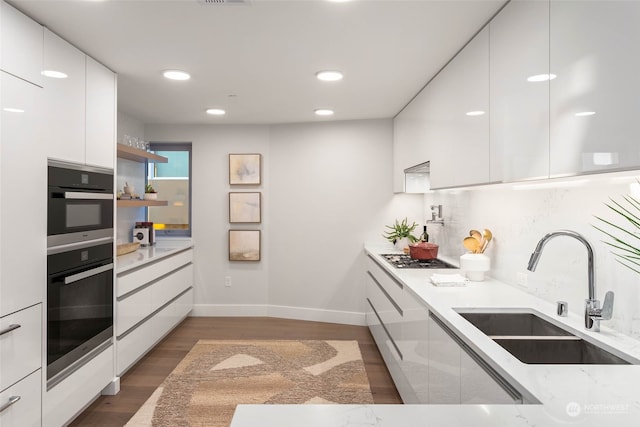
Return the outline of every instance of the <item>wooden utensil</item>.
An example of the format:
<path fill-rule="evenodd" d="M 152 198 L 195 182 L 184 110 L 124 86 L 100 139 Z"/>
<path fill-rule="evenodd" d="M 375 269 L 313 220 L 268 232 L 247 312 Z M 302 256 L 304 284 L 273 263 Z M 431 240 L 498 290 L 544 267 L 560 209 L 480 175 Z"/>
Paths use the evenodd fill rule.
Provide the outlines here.
<path fill-rule="evenodd" d="M 470 236 L 474 238 L 480 242 L 482 241 L 482 234 L 477 230 L 470 230 Z"/>
<path fill-rule="evenodd" d="M 483 234 L 483 238 L 484 242 L 481 249 L 481 253 L 485 253 L 484 252 L 489 243 L 492 239 L 492 232 L 488 229 L 484 229 Z"/>
<path fill-rule="evenodd" d="M 467 237 L 463 239 L 463 244 L 465 248 L 473 253 L 478 253 L 478 252 L 481 247 L 480 248 L 480 243 L 476 238 L 472 237 Z"/>

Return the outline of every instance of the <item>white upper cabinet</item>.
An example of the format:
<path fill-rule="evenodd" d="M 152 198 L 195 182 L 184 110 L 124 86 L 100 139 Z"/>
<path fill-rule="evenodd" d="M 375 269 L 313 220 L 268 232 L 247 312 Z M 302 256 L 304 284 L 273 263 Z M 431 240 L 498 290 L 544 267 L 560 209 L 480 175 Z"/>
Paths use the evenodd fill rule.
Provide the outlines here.
<path fill-rule="evenodd" d="M 6 72 L 42 87 L 42 77 L 41 73 L 43 57 L 43 27 L 11 6 L 0 0 L 0 69 Z"/>
<path fill-rule="evenodd" d="M 430 137 L 431 165 L 430 181 L 432 189 L 453 187 L 486 183 L 490 182 L 489 110 L 489 30 L 488 25 L 474 37 L 470 42 L 441 72 L 431 83 L 438 110 L 437 114 L 434 118 L 434 134 Z"/>
<path fill-rule="evenodd" d="M 553 0 L 550 9 L 550 70 L 558 77 L 551 81 L 550 96 L 550 142 L 551 176 L 572 175 L 597 171 L 636 168 L 640 165 L 640 151 L 638 141 L 637 117 L 640 110 L 640 59 L 637 54 L 640 37 L 640 1 L 557 1 Z"/>
<path fill-rule="evenodd" d="M 45 77 L 44 85 L 45 101 L 45 120 L 44 125 L 47 130 L 45 145 L 48 157 L 66 161 L 85 163 L 85 54 L 45 28 L 44 49 L 44 71 L 62 73 L 55 77 Z"/>
<path fill-rule="evenodd" d="M 394 119 L 393 153 L 394 157 L 394 192 L 401 192 L 406 191 L 404 169 L 426 162 L 430 160 L 429 146 L 430 124 L 430 112 L 434 103 L 434 99 L 431 95 L 432 91 L 430 85 L 422 90 Z"/>
<path fill-rule="evenodd" d="M 114 73 L 90 57 L 86 57 L 86 164 L 109 168 L 114 168 L 116 108 L 116 83 Z"/>
<path fill-rule="evenodd" d="M 538 178 L 547 178 L 549 174 L 549 2 L 534 0 L 513 0 L 490 22 L 490 107 L 491 181 L 513 181 Z"/>
<path fill-rule="evenodd" d="M 23 80 L 0 71 L 1 99 L 0 158 L 0 317 L 35 304 L 42 301 L 46 282 L 46 206 L 47 164 L 41 141 L 41 101 L 42 89 Z"/>

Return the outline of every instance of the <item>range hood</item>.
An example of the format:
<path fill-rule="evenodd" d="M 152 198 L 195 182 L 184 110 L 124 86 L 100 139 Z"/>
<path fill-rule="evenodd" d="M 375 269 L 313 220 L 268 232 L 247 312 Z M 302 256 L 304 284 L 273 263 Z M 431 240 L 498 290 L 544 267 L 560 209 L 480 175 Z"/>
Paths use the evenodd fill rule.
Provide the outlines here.
<path fill-rule="evenodd" d="M 405 186 L 404 184 L 405 193 L 426 193 L 430 188 L 430 182 L 429 178 L 430 172 L 430 162 L 427 161 L 408 168 L 404 170 L 405 178 Z"/>

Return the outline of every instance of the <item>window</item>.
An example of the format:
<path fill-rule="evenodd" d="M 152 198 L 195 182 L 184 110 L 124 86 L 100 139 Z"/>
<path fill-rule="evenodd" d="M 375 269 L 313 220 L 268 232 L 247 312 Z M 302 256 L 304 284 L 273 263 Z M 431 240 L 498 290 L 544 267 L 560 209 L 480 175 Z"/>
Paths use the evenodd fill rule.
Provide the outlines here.
<path fill-rule="evenodd" d="M 150 148 L 154 153 L 168 158 L 168 163 L 149 163 L 148 167 L 147 182 L 157 191 L 159 200 L 167 200 L 169 206 L 149 207 L 147 213 L 148 221 L 153 221 L 157 236 L 191 236 L 191 143 L 151 143 Z"/>

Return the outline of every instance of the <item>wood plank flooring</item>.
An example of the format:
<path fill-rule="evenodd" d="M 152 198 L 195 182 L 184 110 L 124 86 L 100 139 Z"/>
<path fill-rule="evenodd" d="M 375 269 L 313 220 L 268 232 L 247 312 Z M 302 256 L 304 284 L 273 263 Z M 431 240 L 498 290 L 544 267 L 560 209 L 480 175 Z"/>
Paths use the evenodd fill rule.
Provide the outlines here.
<path fill-rule="evenodd" d="M 121 378 L 121 390 L 116 396 L 101 396 L 78 417 L 70 426 L 123 426 L 129 420 L 199 339 L 314 339 L 357 340 L 360 347 L 375 403 L 402 403 L 382 358 L 367 327 L 271 318 L 251 318 L 189 317 L 184 321 Z"/>

